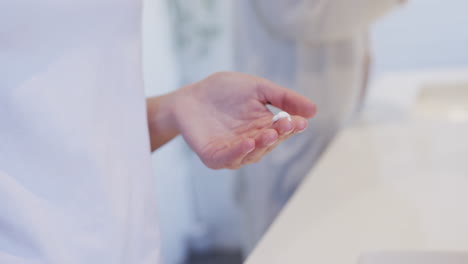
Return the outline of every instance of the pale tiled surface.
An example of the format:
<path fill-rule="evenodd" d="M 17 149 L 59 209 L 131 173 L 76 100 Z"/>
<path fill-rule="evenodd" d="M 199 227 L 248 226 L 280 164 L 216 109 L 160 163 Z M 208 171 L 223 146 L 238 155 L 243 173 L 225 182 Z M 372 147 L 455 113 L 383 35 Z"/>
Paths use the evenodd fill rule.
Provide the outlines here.
<path fill-rule="evenodd" d="M 401 75 L 389 76 L 378 84 L 377 89 L 384 89 L 373 94 L 362 119 L 340 134 L 277 220 L 249 259 L 248 264 L 303 263 L 356 263 L 362 253 L 371 251 L 402 250 L 468 250 L 468 172 L 468 123 L 415 118 L 410 111 L 415 102 L 422 83 L 428 82 L 468 78 L 465 70 L 459 73 Z"/>
<path fill-rule="evenodd" d="M 363 255 L 358 264 L 468 264 L 468 252 L 427 252 L 413 251 L 405 252 L 397 251 L 395 252 L 374 252 L 367 254 Z"/>

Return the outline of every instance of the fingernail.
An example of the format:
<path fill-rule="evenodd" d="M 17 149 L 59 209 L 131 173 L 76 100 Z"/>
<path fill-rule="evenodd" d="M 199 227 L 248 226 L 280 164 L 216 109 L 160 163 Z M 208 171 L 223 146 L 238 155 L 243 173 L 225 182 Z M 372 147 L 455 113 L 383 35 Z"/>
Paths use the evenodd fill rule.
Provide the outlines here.
<path fill-rule="evenodd" d="M 261 145 L 268 147 L 276 143 L 277 140 L 279 135 L 275 132 L 276 133 L 268 133 L 268 134 L 263 136 L 263 140 L 262 138 L 263 144 Z"/>
<path fill-rule="evenodd" d="M 245 150 L 245 154 L 248 154 L 254 151 L 255 148 L 253 147 L 251 148 L 246 151 Z"/>
<path fill-rule="evenodd" d="M 301 122 L 300 123 L 297 127 L 297 133 L 301 133 L 305 131 L 307 128 L 307 122 L 303 122 L 305 121 Z"/>
<path fill-rule="evenodd" d="M 294 128 L 292 122 L 288 122 L 288 123 L 287 127 L 283 133 L 285 135 L 287 135 L 293 132 L 294 130 Z"/>
<path fill-rule="evenodd" d="M 245 153 L 247 154 L 251 152 L 255 149 L 255 142 L 253 141 L 249 141 L 249 142 L 245 144 L 244 149 L 245 149 Z"/>

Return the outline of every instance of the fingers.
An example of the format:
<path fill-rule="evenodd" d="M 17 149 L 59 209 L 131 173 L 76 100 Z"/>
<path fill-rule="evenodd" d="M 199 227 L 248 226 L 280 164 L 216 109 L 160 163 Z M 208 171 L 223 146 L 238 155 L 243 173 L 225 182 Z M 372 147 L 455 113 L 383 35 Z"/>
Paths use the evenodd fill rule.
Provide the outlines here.
<path fill-rule="evenodd" d="M 229 146 L 224 146 L 211 154 L 202 156 L 209 158 L 202 159 L 206 166 L 213 169 L 238 169 L 244 165 L 260 161 L 263 157 L 274 149 L 278 145 L 292 136 L 303 131 L 307 128 L 307 121 L 305 118 L 298 116 L 292 116 L 292 120 L 290 121 L 286 118 L 281 119 L 271 125 L 271 127 L 262 131 L 256 135 L 254 139 L 243 139 L 236 143 Z"/>
<path fill-rule="evenodd" d="M 276 144 L 275 144 L 271 146 L 265 151 L 264 156 L 268 154 L 269 153 L 281 143 L 286 140 L 298 133 L 300 133 L 306 130 L 308 125 L 307 120 L 303 118 L 298 116 L 294 116 L 293 118 L 292 116 L 292 121 L 294 124 L 294 130 L 290 133 L 286 133 L 279 137 L 279 139 Z"/>
<path fill-rule="evenodd" d="M 304 131 L 307 127 L 307 121 L 305 118 L 297 116 L 293 116 L 291 121 L 285 118 L 279 120 L 273 124 L 271 130 L 276 130 L 277 137 L 275 141 L 271 140 L 265 140 L 265 134 L 261 134 L 260 136 L 256 138 L 256 146 L 255 150 L 246 155 L 242 161 L 240 165 L 245 165 L 250 163 L 254 163 L 259 161 L 279 144 L 295 134 Z M 270 133 L 274 132 L 267 132 Z"/>
<path fill-rule="evenodd" d="M 264 79 L 259 78 L 258 85 L 257 90 L 258 88 L 259 99 L 265 104 L 270 103 L 274 106 L 279 108 L 293 115 L 297 115 L 301 116 L 305 118 L 312 118 L 315 114 L 317 110 L 316 105 L 309 100 L 305 97 L 293 91 L 278 85 L 274 83 Z"/>
<path fill-rule="evenodd" d="M 255 149 L 255 140 L 251 139 L 243 139 L 238 142 L 230 146 L 226 146 L 217 150 L 213 153 L 209 153 L 200 155 L 203 163 L 208 167 L 212 169 L 225 169 L 223 168 L 237 169 L 238 164 L 237 160 L 242 160 L 244 157 Z"/>
<path fill-rule="evenodd" d="M 302 132 L 306 130 L 308 126 L 308 123 L 307 119 L 304 118 L 299 116 L 294 116 L 293 115 L 292 120 L 294 123 L 294 129 L 293 134 Z"/>
<path fill-rule="evenodd" d="M 239 160 L 239 165 L 243 165 L 259 161 L 263 156 L 265 151 L 271 146 L 275 144 L 278 141 L 279 135 L 276 129 L 271 128 L 263 131 L 256 136 L 255 141 L 256 146 L 254 150 L 245 156 L 243 159 Z"/>
<path fill-rule="evenodd" d="M 275 144 L 278 140 L 278 133 L 275 129 L 267 129 L 258 134 L 255 139 L 251 139 L 254 147 L 248 151 L 235 151 L 225 157 L 224 168 L 233 169 L 239 169 L 243 165 L 254 162 L 262 158 L 264 152 L 271 146 Z M 246 159 L 251 161 L 247 162 L 246 163 Z M 237 154 L 233 153 L 236 152 Z"/>

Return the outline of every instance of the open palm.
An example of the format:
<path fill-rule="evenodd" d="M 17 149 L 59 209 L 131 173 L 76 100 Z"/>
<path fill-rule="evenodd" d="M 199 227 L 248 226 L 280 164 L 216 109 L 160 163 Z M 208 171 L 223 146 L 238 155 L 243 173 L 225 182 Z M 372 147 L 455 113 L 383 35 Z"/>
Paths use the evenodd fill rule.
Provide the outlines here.
<path fill-rule="evenodd" d="M 217 73 L 204 80 L 186 87 L 180 90 L 176 114 L 177 122 L 181 133 L 191 148 L 195 151 L 206 166 L 215 169 L 227 168 L 236 169 L 246 164 L 258 161 L 278 144 L 292 135 L 307 128 L 307 119 L 315 115 L 315 105 L 304 97 L 287 89 L 260 78 L 238 73 Z M 276 122 L 272 121 L 273 114 L 266 108 L 266 104 L 271 104 L 292 114 L 292 121 L 282 119 Z"/>

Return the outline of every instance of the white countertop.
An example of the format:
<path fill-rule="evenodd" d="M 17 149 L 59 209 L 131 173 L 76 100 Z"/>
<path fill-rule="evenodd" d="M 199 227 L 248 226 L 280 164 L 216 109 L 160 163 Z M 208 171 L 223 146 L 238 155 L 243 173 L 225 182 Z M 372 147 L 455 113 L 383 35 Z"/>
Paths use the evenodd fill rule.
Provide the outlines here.
<path fill-rule="evenodd" d="M 378 251 L 411 250 L 468 251 L 468 123 L 418 117 L 411 114 L 420 84 L 436 81 L 468 79 L 468 71 L 453 72 L 387 76 L 375 83 L 375 88 L 362 119 L 340 133 L 272 226 L 246 263 L 250 264 L 301 263 L 357 263 L 362 254 Z"/>

